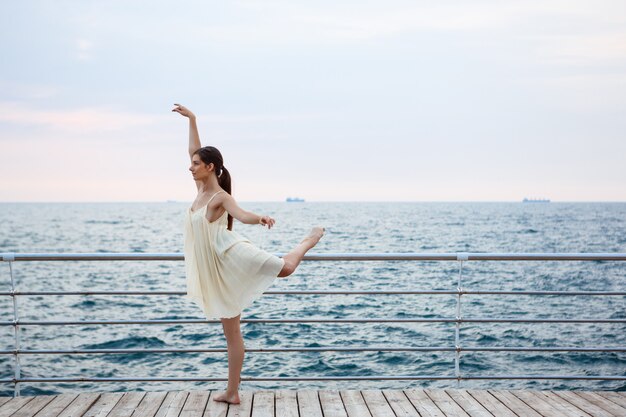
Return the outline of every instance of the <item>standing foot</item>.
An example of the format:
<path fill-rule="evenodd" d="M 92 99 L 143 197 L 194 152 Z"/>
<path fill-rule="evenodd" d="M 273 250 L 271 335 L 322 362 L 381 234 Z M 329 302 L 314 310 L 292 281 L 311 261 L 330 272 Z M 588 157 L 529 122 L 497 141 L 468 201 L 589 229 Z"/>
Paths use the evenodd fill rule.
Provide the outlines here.
<path fill-rule="evenodd" d="M 240 403 L 240 399 L 237 391 L 233 394 L 229 394 L 228 390 L 223 393 L 214 397 L 213 400 L 216 401 L 221 402 L 225 402 L 231 404 L 238 404 Z M 241 377 L 240 375 L 238 382 L 238 388 L 241 383 Z"/>
<path fill-rule="evenodd" d="M 224 392 L 223 394 L 218 395 L 213 398 L 214 401 L 221 402 L 225 402 L 231 404 L 238 404 L 240 403 L 240 399 L 238 393 L 230 394 L 228 392 Z"/>

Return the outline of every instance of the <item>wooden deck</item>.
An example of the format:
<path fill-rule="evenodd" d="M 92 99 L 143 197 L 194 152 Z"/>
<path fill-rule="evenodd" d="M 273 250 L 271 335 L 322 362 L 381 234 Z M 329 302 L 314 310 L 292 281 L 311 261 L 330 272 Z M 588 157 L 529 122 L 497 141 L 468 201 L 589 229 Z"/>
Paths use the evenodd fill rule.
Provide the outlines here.
<path fill-rule="evenodd" d="M 0 397 L 0 417 L 16 416 L 59 417 L 119 417 L 123 416 L 188 417 L 194 416 L 215 417 L 251 416 L 256 417 L 292 417 L 431 416 L 441 417 L 462 416 L 480 417 L 487 416 L 519 417 L 564 416 L 626 416 L 626 392 L 542 391 L 462 390 L 431 390 L 409 389 L 405 390 L 376 390 L 354 391 L 311 390 L 241 391 L 241 405 L 231 405 L 215 402 L 211 398 L 217 391 L 126 392 L 122 393 L 78 393 L 44 396 Z"/>

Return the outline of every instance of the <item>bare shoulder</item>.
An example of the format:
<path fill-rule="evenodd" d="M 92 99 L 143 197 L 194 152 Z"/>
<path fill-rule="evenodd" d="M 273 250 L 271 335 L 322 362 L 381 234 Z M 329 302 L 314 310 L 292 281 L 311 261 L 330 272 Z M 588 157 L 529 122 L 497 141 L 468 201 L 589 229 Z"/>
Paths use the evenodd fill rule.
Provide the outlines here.
<path fill-rule="evenodd" d="M 224 190 L 220 190 L 215 196 L 214 200 L 215 202 L 220 204 L 221 205 L 235 202 L 234 198 L 228 193 Z"/>
<path fill-rule="evenodd" d="M 215 203 L 221 205 L 225 209 L 232 215 L 237 212 L 239 212 L 243 209 L 241 209 L 233 196 L 224 191 L 219 193 L 214 200 Z"/>

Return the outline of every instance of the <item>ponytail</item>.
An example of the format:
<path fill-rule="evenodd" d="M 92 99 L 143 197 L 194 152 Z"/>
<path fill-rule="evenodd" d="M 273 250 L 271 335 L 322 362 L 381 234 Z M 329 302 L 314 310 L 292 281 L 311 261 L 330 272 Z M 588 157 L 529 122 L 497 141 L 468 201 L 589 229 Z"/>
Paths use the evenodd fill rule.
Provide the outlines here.
<path fill-rule="evenodd" d="M 231 183 L 231 179 L 229 171 L 223 165 L 220 170 L 220 173 L 218 177 L 218 183 L 222 189 L 224 189 L 227 193 L 232 195 Z M 228 230 L 232 230 L 233 222 L 233 217 L 228 213 Z"/>

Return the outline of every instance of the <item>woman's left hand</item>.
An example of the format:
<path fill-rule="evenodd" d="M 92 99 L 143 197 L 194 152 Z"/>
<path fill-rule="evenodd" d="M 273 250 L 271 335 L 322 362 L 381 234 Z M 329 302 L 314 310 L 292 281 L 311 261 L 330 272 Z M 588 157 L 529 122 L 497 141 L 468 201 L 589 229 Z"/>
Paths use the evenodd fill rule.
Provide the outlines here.
<path fill-rule="evenodd" d="M 195 115 L 187 108 L 186 107 L 179 104 L 175 104 L 176 108 L 172 109 L 172 112 L 176 112 L 190 119 L 191 119 L 195 120 Z"/>
<path fill-rule="evenodd" d="M 269 230 L 275 224 L 275 220 L 272 218 L 268 216 L 261 216 L 259 222 L 260 225 L 267 226 Z"/>

